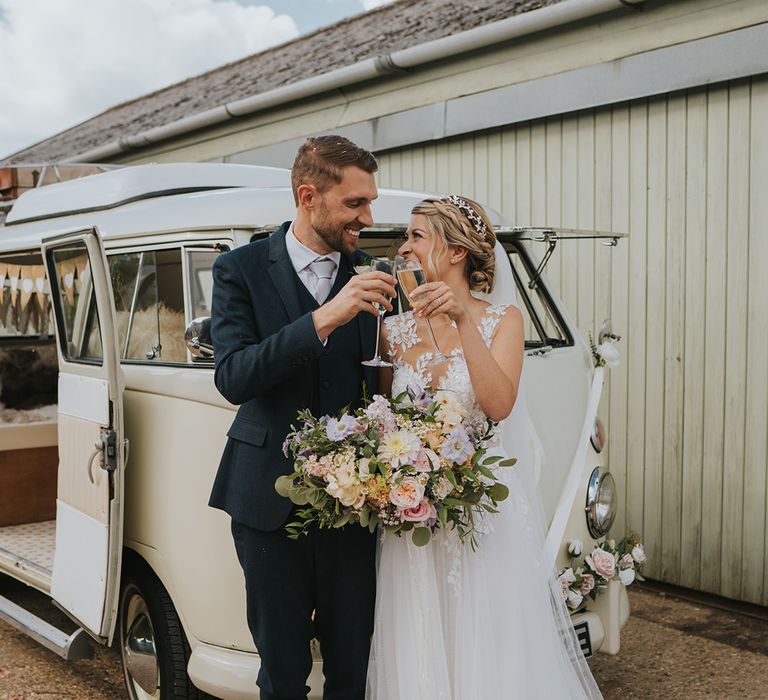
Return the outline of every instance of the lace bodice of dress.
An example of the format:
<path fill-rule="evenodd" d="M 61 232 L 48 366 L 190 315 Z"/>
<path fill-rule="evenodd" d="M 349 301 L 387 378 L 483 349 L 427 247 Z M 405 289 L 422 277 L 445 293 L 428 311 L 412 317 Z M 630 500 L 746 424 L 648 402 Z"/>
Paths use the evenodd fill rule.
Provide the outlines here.
<path fill-rule="evenodd" d="M 387 352 L 394 366 L 392 389 L 392 395 L 396 396 L 409 386 L 430 387 L 434 389 L 452 391 L 468 413 L 480 411 L 475 398 L 462 348 L 458 345 L 452 349 L 440 347 L 449 357 L 449 362 L 430 367 L 434 354 L 434 348 L 429 337 L 425 322 L 417 322 L 411 311 L 385 319 L 388 344 Z M 480 319 L 478 330 L 486 345 L 490 349 L 498 325 L 509 305 L 488 305 Z"/>

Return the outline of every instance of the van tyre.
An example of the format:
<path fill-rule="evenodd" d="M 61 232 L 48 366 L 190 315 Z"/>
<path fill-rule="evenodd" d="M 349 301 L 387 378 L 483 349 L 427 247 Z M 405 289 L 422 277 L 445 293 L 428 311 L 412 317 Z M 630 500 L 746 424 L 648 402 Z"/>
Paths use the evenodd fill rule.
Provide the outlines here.
<path fill-rule="evenodd" d="M 216 700 L 211 696 L 196 688 L 190 680 L 186 670 L 190 655 L 190 648 L 177 613 L 168 593 L 160 581 L 144 562 L 134 559 L 124 575 L 121 589 L 117 639 L 128 696 L 133 700 Z"/>

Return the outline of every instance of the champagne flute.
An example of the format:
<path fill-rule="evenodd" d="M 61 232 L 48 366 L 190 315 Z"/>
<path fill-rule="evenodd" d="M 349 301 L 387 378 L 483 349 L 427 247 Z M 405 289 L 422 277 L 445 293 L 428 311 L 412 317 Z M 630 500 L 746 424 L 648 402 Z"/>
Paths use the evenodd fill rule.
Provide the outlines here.
<path fill-rule="evenodd" d="M 377 330 L 376 337 L 375 354 L 373 358 L 369 360 L 362 361 L 362 365 L 374 367 L 392 367 L 393 364 L 381 358 L 379 350 L 380 332 L 382 319 L 386 312 L 386 308 L 380 304 L 374 302 L 374 305 L 378 312 Z M 355 272 L 361 274 L 373 271 L 380 271 L 394 276 L 394 265 L 392 260 L 384 257 L 372 257 L 366 264 L 354 266 Z"/>
<path fill-rule="evenodd" d="M 395 255 L 395 267 L 400 287 L 411 305 L 417 300 L 411 297 L 412 291 L 426 282 L 426 276 L 420 263 L 416 260 L 407 260 L 399 255 Z M 425 317 L 430 338 L 435 350 L 435 354 L 429 365 L 435 365 L 446 361 L 449 359 L 440 349 L 435 338 L 433 330 L 429 319 Z"/>

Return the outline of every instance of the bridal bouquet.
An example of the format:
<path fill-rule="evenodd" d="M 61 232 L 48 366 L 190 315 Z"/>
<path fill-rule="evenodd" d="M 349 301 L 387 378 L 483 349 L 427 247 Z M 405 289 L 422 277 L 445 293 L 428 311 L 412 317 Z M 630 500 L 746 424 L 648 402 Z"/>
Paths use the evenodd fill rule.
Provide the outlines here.
<path fill-rule="evenodd" d="M 392 533 L 411 532 L 413 543 L 420 546 L 427 544 L 436 528 L 455 528 L 462 541 L 469 538 L 474 548 L 478 514 L 497 512 L 497 504 L 508 496 L 508 488 L 497 480 L 496 468 L 511 466 L 516 460 L 486 455 L 496 424 L 477 411 L 466 412 L 450 391 L 435 391 L 410 388 L 391 400 L 378 394 L 357 412 L 342 411 L 339 416 L 315 418 L 306 410 L 298 414 L 301 425 L 288 435 L 283 447 L 285 455 L 294 457 L 295 472 L 277 479 L 276 490 L 299 506 L 295 520 L 286 526 L 289 537 L 296 539 L 314 523 L 327 529 L 357 523 L 373 532 L 379 524 Z"/>

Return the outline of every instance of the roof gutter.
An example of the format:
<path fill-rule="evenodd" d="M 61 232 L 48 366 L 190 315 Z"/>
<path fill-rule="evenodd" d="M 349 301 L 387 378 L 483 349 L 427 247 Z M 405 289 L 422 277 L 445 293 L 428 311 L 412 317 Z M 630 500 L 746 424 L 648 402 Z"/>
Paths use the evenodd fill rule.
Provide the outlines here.
<path fill-rule="evenodd" d="M 387 74 L 407 72 L 419 66 L 521 37 L 606 13 L 624 6 L 637 7 L 647 0 L 564 0 L 558 4 L 541 8 L 456 34 L 374 58 L 367 59 L 329 72 L 222 105 L 188 117 L 123 138 L 78 154 L 69 160 L 73 162 L 99 162 L 125 152 L 142 148 L 204 128 L 326 92 L 346 87 Z"/>

